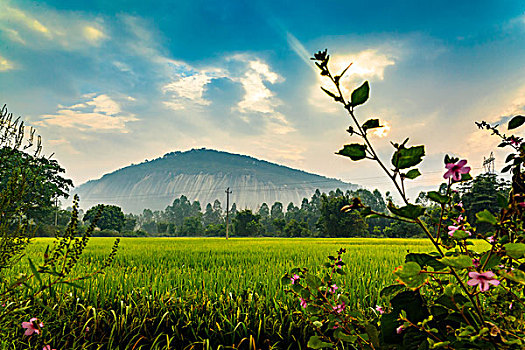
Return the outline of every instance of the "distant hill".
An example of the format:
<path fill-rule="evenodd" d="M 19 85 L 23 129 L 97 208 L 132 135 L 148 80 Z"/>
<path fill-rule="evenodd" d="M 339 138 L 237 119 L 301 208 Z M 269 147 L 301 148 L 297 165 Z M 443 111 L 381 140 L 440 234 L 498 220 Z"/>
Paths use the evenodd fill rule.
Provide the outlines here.
<path fill-rule="evenodd" d="M 342 190 L 357 189 L 356 185 L 261 160 L 248 156 L 207 149 L 194 149 L 184 152 L 172 152 L 154 160 L 128 166 L 106 175 L 97 180 L 90 180 L 71 191 L 80 195 L 81 208 L 88 208 L 98 203 L 119 205 L 125 212 L 140 213 L 146 208 L 154 210 L 163 210 L 182 194 L 186 195 L 190 201 L 199 200 L 202 208 L 218 198 L 225 209 L 226 197 L 225 191 L 228 186 L 231 190 L 230 205 L 235 202 L 238 209 L 248 208 L 255 209 L 264 201 L 270 206 L 277 201 L 282 202 L 285 210 L 290 201 L 299 206 L 303 198 L 310 198 L 316 189 L 327 192 L 338 188 Z"/>

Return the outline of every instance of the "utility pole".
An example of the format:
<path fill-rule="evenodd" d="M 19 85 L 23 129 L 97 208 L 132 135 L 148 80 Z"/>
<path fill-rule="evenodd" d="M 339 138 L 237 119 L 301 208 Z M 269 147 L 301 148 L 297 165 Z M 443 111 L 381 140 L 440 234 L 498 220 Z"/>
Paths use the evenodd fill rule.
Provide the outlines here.
<path fill-rule="evenodd" d="M 231 190 L 230 192 L 229 186 L 225 191 L 227 195 L 226 208 L 226 239 L 230 238 L 229 237 L 229 196 L 232 192 Z"/>
<path fill-rule="evenodd" d="M 58 220 L 58 195 L 55 199 L 55 208 L 56 206 L 55 215 L 55 227 L 57 226 Z"/>

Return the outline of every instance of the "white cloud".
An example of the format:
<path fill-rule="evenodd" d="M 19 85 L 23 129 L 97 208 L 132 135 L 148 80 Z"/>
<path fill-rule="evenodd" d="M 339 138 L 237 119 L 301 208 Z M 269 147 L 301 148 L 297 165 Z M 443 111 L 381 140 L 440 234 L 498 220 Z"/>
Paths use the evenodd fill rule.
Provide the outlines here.
<path fill-rule="evenodd" d="M 108 95 L 102 94 L 98 96 L 89 101 L 85 103 L 90 106 L 94 106 L 93 111 L 97 113 L 99 112 L 104 114 L 113 116 L 120 113 L 121 111 L 120 105 L 109 97 Z"/>
<path fill-rule="evenodd" d="M 107 36 L 102 30 L 91 25 L 87 25 L 82 29 L 85 37 L 88 41 L 94 44 L 98 44 L 101 40 L 107 37 Z"/>
<path fill-rule="evenodd" d="M 348 98 L 353 90 L 359 86 L 364 80 L 373 81 L 379 81 L 384 79 L 384 72 L 387 67 L 395 65 L 396 56 L 379 53 L 380 49 L 369 49 L 353 54 L 336 54 L 330 56 L 329 67 L 332 74 L 336 75 L 341 73 L 350 64 L 351 64 L 340 82 L 343 95 Z M 314 106 L 324 111 L 331 112 L 335 112 L 339 110 L 339 106 L 332 101 L 318 86 L 322 86 L 330 90 L 334 90 L 333 84 L 328 77 L 319 76 L 311 90 L 309 102 Z"/>
<path fill-rule="evenodd" d="M 16 42 L 23 45 L 27 45 L 26 44 L 25 40 L 22 39 L 19 32 L 16 30 L 9 28 L 1 28 L 0 26 L 0 31 L 4 31 L 10 41 Z"/>
<path fill-rule="evenodd" d="M 197 105 L 204 106 L 209 105 L 211 102 L 203 98 L 205 87 L 214 78 L 226 77 L 226 73 L 221 69 L 215 68 L 198 70 L 182 62 L 177 62 L 171 61 L 170 65 L 172 69 L 172 73 L 171 82 L 162 86 L 162 92 L 170 97 L 170 101 L 165 101 L 164 104 L 171 109 L 178 110 Z"/>
<path fill-rule="evenodd" d="M 34 49 L 45 49 L 60 48 L 64 50 L 85 50 L 91 47 L 101 45 L 99 44 L 109 37 L 98 18 L 89 18 L 78 13 L 72 12 L 63 12 L 47 8 L 44 10 L 40 9 L 23 9 L 9 3 L 9 1 L 4 1 L 0 3 L 0 33 L 8 40 L 14 43 L 24 45 Z"/>
<path fill-rule="evenodd" d="M 0 72 L 4 71 L 8 71 L 14 69 L 15 69 L 15 67 L 14 63 L 1 56 L 0 57 Z"/>
<path fill-rule="evenodd" d="M 126 127 L 127 123 L 138 120 L 133 113 L 122 113 L 120 104 L 115 101 L 107 95 L 101 94 L 90 99 L 90 100 L 67 107 L 59 105 L 59 109 L 56 114 L 52 114 L 42 115 L 42 119 L 34 124 L 42 126 L 49 126 L 67 128 L 74 128 L 82 131 L 127 133 L 128 131 Z"/>
<path fill-rule="evenodd" d="M 242 76 L 231 79 L 238 82 L 242 85 L 244 92 L 244 96 L 237 106 L 238 110 L 242 113 L 253 113 L 251 112 L 271 114 L 275 112 L 275 107 L 282 104 L 282 101 L 276 98 L 274 93 L 265 85 L 265 82 L 272 84 L 285 80 L 276 73 L 272 71 L 268 65 L 259 59 L 243 55 L 236 55 L 231 58 L 246 64 L 247 68 Z"/>
<path fill-rule="evenodd" d="M 248 123 L 253 118 L 266 118 L 267 128 L 278 134 L 285 134 L 295 130 L 289 123 L 284 115 L 276 110 L 283 103 L 267 85 L 281 82 L 285 79 L 272 70 L 268 64 L 256 56 L 247 54 L 237 54 L 218 62 L 214 65 L 199 69 L 184 62 L 165 59 L 165 63 L 169 68 L 170 81 L 162 86 L 161 90 L 169 99 L 162 102 L 166 108 L 176 111 L 192 108 L 202 108 L 210 105 L 212 101 L 206 99 L 204 95 L 207 85 L 211 83 L 213 79 L 226 78 L 241 85 L 244 93 L 242 97 L 232 108 L 232 112 L 238 112 L 241 119 Z M 235 60 L 235 69 L 229 69 L 227 64 Z"/>

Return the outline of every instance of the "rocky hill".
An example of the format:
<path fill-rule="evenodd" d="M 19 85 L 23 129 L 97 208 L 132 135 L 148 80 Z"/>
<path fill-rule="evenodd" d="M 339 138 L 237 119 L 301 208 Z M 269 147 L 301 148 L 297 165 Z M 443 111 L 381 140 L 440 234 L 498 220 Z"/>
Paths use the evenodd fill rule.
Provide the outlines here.
<path fill-rule="evenodd" d="M 229 187 L 231 191 L 230 204 L 236 203 L 238 209 L 248 208 L 255 209 L 264 202 L 271 206 L 276 200 L 284 204 L 284 209 L 290 201 L 299 206 L 303 198 L 310 198 L 316 189 L 326 192 L 339 188 L 343 190 L 358 188 L 348 183 L 261 160 L 248 156 L 206 149 L 194 149 L 186 152 L 174 152 L 166 154 L 161 158 L 126 167 L 105 175 L 97 180 L 90 180 L 71 191 L 80 195 L 81 208 L 88 208 L 98 203 L 119 205 L 125 212 L 140 213 L 145 209 L 162 210 L 183 194 L 190 200 L 199 200 L 203 208 L 218 198 L 225 208 L 226 197 L 225 190 Z"/>

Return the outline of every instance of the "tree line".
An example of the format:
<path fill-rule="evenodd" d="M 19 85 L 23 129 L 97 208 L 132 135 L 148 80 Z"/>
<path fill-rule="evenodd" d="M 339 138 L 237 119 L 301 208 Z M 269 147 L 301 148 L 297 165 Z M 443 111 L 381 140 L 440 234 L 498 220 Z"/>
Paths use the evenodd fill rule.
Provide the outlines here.
<path fill-rule="evenodd" d="M 359 197 L 362 203 L 377 212 L 387 212 L 386 203 L 393 200 L 388 192 L 383 196 L 377 189 L 372 191 L 365 189 L 344 192 L 338 189 L 327 193 L 322 193 L 317 189 L 310 199 L 304 198 L 299 206 L 289 202 L 285 209 L 282 203 L 276 202 L 270 205 L 262 203 L 257 210 L 244 209 L 238 210 L 235 202 L 230 209 L 230 235 L 239 237 L 256 236 L 281 237 L 387 237 L 394 238 L 421 237 L 423 233 L 416 225 L 399 221 L 393 221 L 378 217 L 364 219 L 358 211 L 342 212 L 341 208 L 352 204 L 355 197 Z M 155 210 L 145 209 L 140 215 L 124 214 L 119 207 L 111 205 L 98 205 L 89 209 L 82 218 L 85 223 L 90 223 L 97 211 L 102 207 L 102 214 L 99 221 L 100 235 L 161 236 L 226 236 L 226 211 L 218 199 L 202 208 L 198 201 L 191 201 L 183 195 L 163 210 Z M 509 192 L 509 183 L 494 174 L 486 173 L 478 176 L 474 179 L 463 184 L 454 195 L 458 201 L 463 203 L 465 214 L 471 222 L 475 222 L 473 214 L 484 209 L 496 213 L 498 206 L 498 197 Z M 425 219 L 429 224 L 439 218 L 439 207 L 429 200 L 425 192 L 420 192 L 416 202 L 427 207 Z M 477 231 L 484 229 L 482 224 Z"/>

